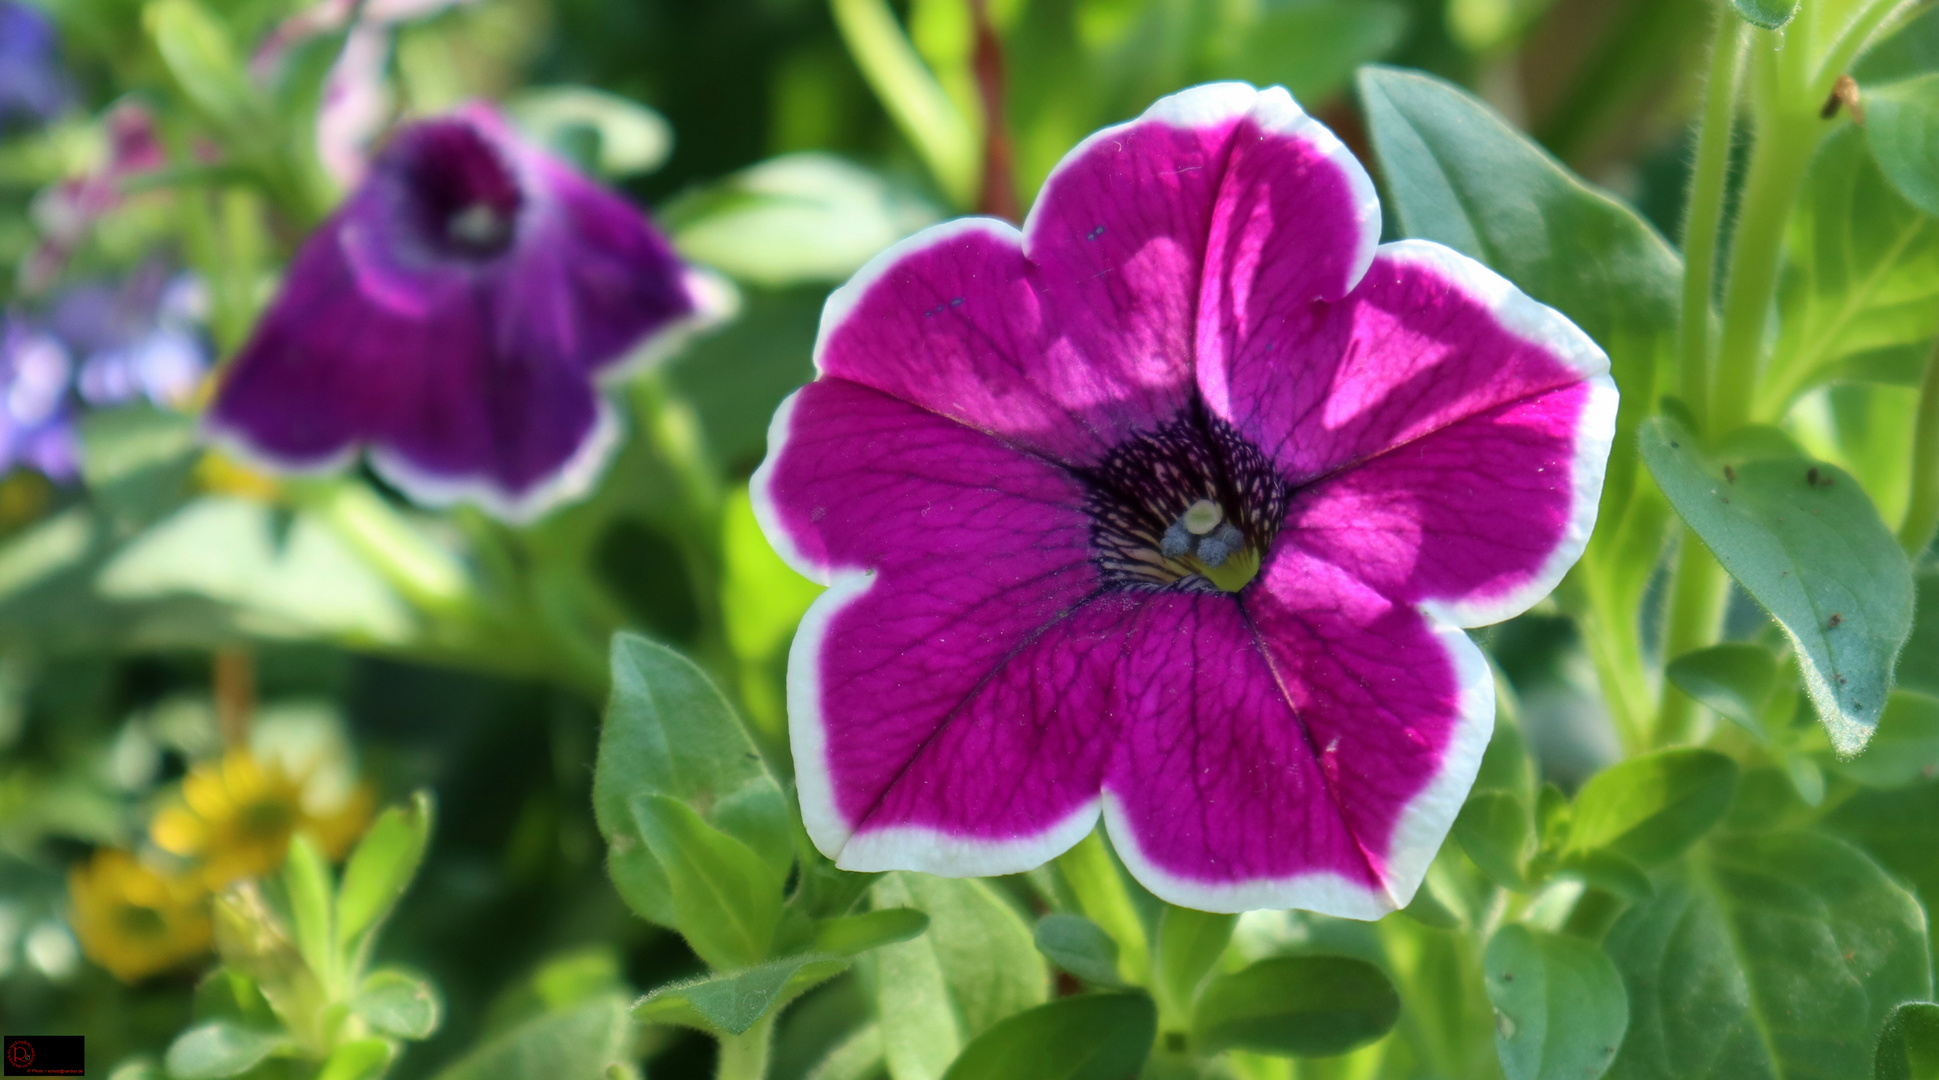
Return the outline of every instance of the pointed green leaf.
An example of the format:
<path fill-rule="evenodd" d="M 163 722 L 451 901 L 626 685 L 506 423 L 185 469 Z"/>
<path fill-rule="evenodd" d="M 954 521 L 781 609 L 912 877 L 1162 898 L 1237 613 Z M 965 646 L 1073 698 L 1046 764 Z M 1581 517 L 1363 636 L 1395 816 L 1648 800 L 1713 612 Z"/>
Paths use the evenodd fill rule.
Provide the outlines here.
<path fill-rule="evenodd" d="M 1056 913 L 1043 917 L 1037 924 L 1033 935 L 1037 950 L 1058 967 L 1088 982 L 1105 987 L 1123 986 L 1118 967 L 1119 950 L 1116 942 L 1095 923 L 1081 915 Z"/>
<path fill-rule="evenodd" d="M 1401 1004 L 1395 988 L 1380 969 L 1362 960 L 1336 956 L 1273 957 L 1212 980 L 1200 995 L 1194 1015 L 1195 1038 L 1207 1051 L 1238 1049 L 1277 1056 L 1318 1057 L 1338 1055 L 1379 1038 L 1394 1026 Z"/>
<path fill-rule="evenodd" d="M 699 956 L 717 970 L 734 970 L 755 964 L 766 957 L 781 915 L 783 882 L 749 846 L 707 823 L 693 808 L 667 795 L 647 795 L 633 803 L 633 816 L 641 836 L 668 878 L 675 924 Z"/>
<path fill-rule="evenodd" d="M 1820 834 L 1791 832 L 1732 836 L 1702 848 L 1691 872 L 1675 874 L 1649 899 L 1628 911 L 1609 933 L 1604 946 L 1623 977 L 1630 1001 L 1630 1030 L 1609 1075 L 1616 1080 L 1683 1080 L 1690 1077 L 1768 1080 L 1802 1077 L 1863 1077 L 1871 1070 L 1877 1034 L 1898 1003 L 1926 996 L 1931 985 L 1924 916 L 1916 899 L 1852 846 Z"/>
<path fill-rule="evenodd" d="M 656 989 L 633 1007 L 633 1015 L 642 1022 L 679 1024 L 718 1034 L 741 1035 L 768 1012 L 779 1009 L 800 994 L 846 969 L 846 959 L 820 954 L 803 954 L 758 965 L 730 975 L 698 979 Z"/>
<path fill-rule="evenodd" d="M 1628 999 L 1620 977 L 1607 955 L 1594 942 L 1512 924 L 1498 931 L 1486 949 L 1487 993 L 1497 1012 L 1496 1045 L 1506 1080 L 1594 1080 L 1606 1071 L 1622 1042 L 1628 1023 Z"/>
<path fill-rule="evenodd" d="M 1939 1005 L 1931 1002 L 1909 1002 L 1901 1005 L 1893 1012 L 1881 1034 L 1875 1060 L 1874 1080 L 1934 1080 L 1939 1077 Z"/>
<path fill-rule="evenodd" d="M 856 915 L 826 919 L 815 925 L 815 951 L 843 956 L 851 956 L 886 945 L 908 940 L 922 934 L 929 926 L 929 918 L 924 912 L 909 908 L 889 908 Z"/>
<path fill-rule="evenodd" d="M 1939 776 L 1939 697 L 1907 690 L 1894 690 L 1875 735 L 1864 751 L 1853 759 L 1833 763 L 1836 771 L 1870 787 L 1883 788 L 1901 787 L 1919 780 Z"/>
<path fill-rule="evenodd" d="M 332 935 L 333 881 L 328 862 L 314 841 L 307 835 L 300 833 L 291 837 L 280 878 L 289 903 L 293 932 L 298 950 L 314 976 L 327 987 L 334 985 L 337 965 Z"/>
<path fill-rule="evenodd" d="M 1863 748 L 1876 725 L 1890 691 L 1894 661 L 1912 628 L 1913 583 L 1907 559 L 1869 499 L 1849 475 L 1834 467 L 1797 458 L 1760 460 L 1721 465 L 1711 462 L 1686 430 L 1663 417 L 1646 423 L 1641 443 L 1652 474 L 1676 510 L 1735 579 L 1770 613 L 1790 638 L 1812 700 L 1837 752 L 1848 757 Z"/>
<path fill-rule="evenodd" d="M 609 845 L 609 870 L 620 893 L 638 915 L 662 925 L 675 926 L 676 915 L 667 875 L 636 828 L 630 807 L 637 798 L 665 794 L 689 805 L 711 824 L 756 851 L 777 877 L 785 877 L 793 860 L 788 810 L 784 795 L 724 697 L 700 669 L 673 650 L 633 635 L 619 634 L 612 643 L 613 689 L 601 735 L 594 785 L 594 809 L 599 826 Z"/>
<path fill-rule="evenodd" d="M 1003 1019 L 970 1043 L 944 1076 L 949 1080 L 1122 1080 L 1140 1073 L 1156 1033 L 1157 1013 L 1149 998 L 1134 994 L 1086 994 L 1049 1003 Z"/>
<path fill-rule="evenodd" d="M 260 115 L 259 97 L 248 78 L 226 25 L 194 0 L 153 0 L 143 11 L 143 21 L 168 72 L 193 105 L 230 134 L 247 134 Z"/>
<path fill-rule="evenodd" d="M 1500 790 L 1473 794 L 1462 807 L 1452 830 L 1463 851 L 1497 884 L 1509 889 L 1521 889 L 1529 885 L 1524 870 L 1534 846 L 1533 822 L 1528 807 L 1518 796 Z"/>
<path fill-rule="evenodd" d="M 1679 747 L 1626 760 L 1593 776 L 1577 795 L 1572 814 L 1568 848 L 1572 852 L 1609 850 L 1649 869 L 1669 862 L 1717 824 L 1729 810 L 1737 772 L 1733 759 L 1714 751 Z"/>
<path fill-rule="evenodd" d="M 355 951 L 366 941 L 406 891 L 424 857 L 433 825 L 434 805 L 428 792 L 416 792 L 409 807 L 386 808 L 347 859 L 336 903 L 335 937 L 340 949 Z"/>
<path fill-rule="evenodd" d="M 394 1044 L 382 1038 L 369 1037 L 342 1042 L 336 1046 L 313 1080 L 376 1080 L 384 1074 L 393 1059 L 395 1050 Z"/>
<path fill-rule="evenodd" d="M 1865 90 L 1866 130 L 1874 157 L 1901 194 L 1927 214 L 1939 215 L 1939 73 L 1932 73 Z"/>

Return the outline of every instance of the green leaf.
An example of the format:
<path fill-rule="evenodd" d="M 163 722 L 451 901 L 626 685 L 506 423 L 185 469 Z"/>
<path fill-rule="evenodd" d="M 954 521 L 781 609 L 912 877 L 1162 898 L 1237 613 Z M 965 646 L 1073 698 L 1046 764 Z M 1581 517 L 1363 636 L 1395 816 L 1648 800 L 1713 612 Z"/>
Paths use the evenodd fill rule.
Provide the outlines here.
<path fill-rule="evenodd" d="M 1913 691 L 1895 690 L 1880 721 L 1877 733 L 1860 756 L 1832 764 L 1836 771 L 1869 787 L 1896 788 L 1939 775 L 1939 697 Z"/>
<path fill-rule="evenodd" d="M 1674 251 L 1633 209 L 1585 183 L 1483 103 L 1450 84 L 1419 73 L 1369 65 L 1361 70 L 1358 85 L 1384 184 L 1384 206 L 1395 215 L 1398 234 L 1438 241 L 1484 262 L 1534 298 L 1565 313 L 1610 355 L 1613 377 L 1623 393 L 1601 508 L 1601 525 L 1587 559 L 1642 564 L 1625 603 L 1637 604 L 1654 563 L 1654 544 L 1642 560 L 1615 539 L 1636 485 L 1633 433 L 1655 402 L 1658 369 L 1673 351 L 1679 315 L 1682 266 Z"/>
<path fill-rule="evenodd" d="M 337 967 L 332 936 L 333 879 L 326 857 L 309 836 L 300 833 L 291 837 L 280 879 L 287 895 L 296 945 L 307 966 L 326 987 L 333 985 Z"/>
<path fill-rule="evenodd" d="M 1552 872 L 1556 875 L 1573 878 L 1631 901 L 1639 900 L 1653 893 L 1653 886 L 1647 872 L 1632 859 L 1607 849 L 1567 853 L 1556 861 Z"/>
<path fill-rule="evenodd" d="M 1768 30 L 1780 30 L 1795 17 L 1800 7 L 1799 0 L 1731 0 L 1732 6 L 1741 17 L 1752 25 Z"/>
<path fill-rule="evenodd" d="M 642 917 L 668 927 L 676 925 L 673 897 L 665 870 L 645 843 L 629 807 L 639 799 L 662 794 L 688 804 L 712 825 L 755 851 L 778 879 L 785 876 L 793 860 L 788 810 L 784 795 L 724 697 L 694 664 L 671 649 L 630 634 L 618 634 L 612 644 L 613 689 L 601 737 L 594 781 L 594 807 L 598 824 L 609 845 L 609 870 L 623 898 Z"/>
<path fill-rule="evenodd" d="M 1060 968 L 1088 982 L 1105 987 L 1124 986 L 1118 967 L 1119 948 L 1115 940 L 1095 923 L 1081 915 L 1054 913 L 1039 919 L 1032 936 L 1038 951 Z"/>
<path fill-rule="evenodd" d="M 1791 1077 L 1863 1077 L 1871 1066 L 1876 1035 L 1894 1006 L 1931 992 L 1925 918 L 1915 898 L 1855 848 L 1819 833 L 1739 834 L 1707 846 L 1693 871 L 1675 876 L 1619 920 L 1604 943 L 1628 990 L 1631 1022 L 1628 1035 L 1609 1075 L 1618 1080 L 1677 1080 L 1697 1076 L 1733 1080 L 1779 1080 Z"/>
<path fill-rule="evenodd" d="M 639 832 L 669 881 L 675 925 L 700 957 L 717 970 L 736 970 L 766 958 L 781 916 L 783 880 L 749 846 L 707 822 L 694 808 L 667 795 L 647 795 L 633 802 L 633 815 Z"/>
<path fill-rule="evenodd" d="M 409 807 L 389 807 L 377 819 L 348 858 L 336 902 L 336 939 L 339 949 L 355 954 L 366 953 L 376 930 L 407 889 L 424 857 L 433 825 L 434 805 L 428 792 L 415 792 Z"/>
<path fill-rule="evenodd" d="M 971 1041 L 945 1075 L 948 1080 L 1121 1080 L 1138 1075 L 1148 1055 L 1156 1032 L 1157 1012 L 1150 999 L 1138 994 L 1087 994 L 1055 1001 L 1009 1017 Z"/>
<path fill-rule="evenodd" d="M 1663 417 L 1645 425 L 1641 447 L 1654 477 L 1679 514 L 1731 574 L 1770 613 L 1791 640 L 1810 695 L 1835 749 L 1846 757 L 1863 748 L 1883 710 L 1891 684 L 1894 660 L 1912 628 L 1913 584 L 1907 559 L 1857 483 L 1841 469 L 1796 458 L 1741 462 L 1725 474 L 1705 457 L 1690 433 Z"/>
<path fill-rule="evenodd" d="M 1874 1080 L 1932 1080 L 1939 1077 L 1939 1004 L 1928 1002 L 1907 1002 L 1894 1009 L 1881 1034 L 1875 1059 Z"/>
<path fill-rule="evenodd" d="M 931 1080 L 940 1077 L 965 1043 L 1001 1019 L 1046 1001 L 1050 977 L 1023 918 L 987 883 L 977 879 L 947 879 L 905 872 L 885 875 L 871 890 L 877 908 L 915 907 L 930 915 L 929 932 L 912 940 L 874 950 L 865 957 L 874 967 L 876 1000 L 886 1061 L 895 1080 Z"/>
<path fill-rule="evenodd" d="M 1916 578 L 1916 616 L 1914 629 L 1900 657 L 1897 667 L 1898 682 L 1904 688 L 1939 697 L 1939 570 L 1927 569 Z"/>
<path fill-rule="evenodd" d="M 633 1015 L 642 1022 L 679 1024 L 714 1033 L 742 1034 L 769 1012 L 779 1009 L 803 992 L 845 970 L 848 961 L 835 956 L 804 954 L 765 963 L 727 976 L 697 979 L 656 989 L 633 1007 Z"/>
<path fill-rule="evenodd" d="M 685 256 L 752 284 L 773 288 L 805 283 L 844 281 L 881 250 L 939 219 L 937 209 L 868 170 L 827 153 L 805 152 L 769 159 L 675 203 L 667 211 L 674 243 Z"/>
<path fill-rule="evenodd" d="M 614 178 L 649 173 L 660 166 L 672 149 L 672 128 L 660 114 L 630 99 L 585 86 L 548 86 L 524 89 L 506 102 L 507 113 L 529 137 L 571 158 L 603 177 Z M 584 155 L 574 152 L 582 148 L 591 152 Z"/>
<path fill-rule="evenodd" d="M 723 560 L 722 603 L 729 645 L 746 660 L 762 660 L 785 649 L 803 612 L 824 589 L 787 567 L 768 542 L 754 516 L 747 488 L 737 488 L 729 495 L 723 514 Z"/>
<path fill-rule="evenodd" d="M 144 524 L 163 516 L 186 500 L 200 442 L 194 417 L 169 410 L 140 405 L 91 411 L 83 415 L 79 424 L 82 443 L 81 470 L 90 495 L 98 504 L 128 520 Z"/>
<path fill-rule="evenodd" d="M 1386 56 L 1402 41 L 1410 21 L 1407 7 L 1391 0 L 1315 0 L 1304 3 L 1271 7 L 1236 35 L 1225 56 L 1209 65 L 1215 77 L 1241 79 L 1261 86 L 1284 85 L 1298 101 L 1310 106 L 1319 103 L 1346 84 L 1356 67 Z"/>
<path fill-rule="evenodd" d="M 211 1080 L 239 1075 L 251 1069 L 288 1044 L 287 1037 L 280 1032 L 248 1027 L 225 1021 L 215 1021 L 190 1028 L 175 1039 L 165 1056 L 165 1065 L 170 1075 L 178 1080 Z"/>
<path fill-rule="evenodd" d="M 1237 921 L 1237 915 L 1205 912 L 1167 904 L 1160 917 L 1156 938 L 1155 975 L 1159 992 L 1182 1013 L 1188 1013 L 1202 983 L 1218 962 L 1230 940 Z"/>
<path fill-rule="evenodd" d="M 313 1080 L 376 1080 L 384 1074 L 394 1056 L 394 1044 L 382 1038 L 368 1037 L 338 1043 Z"/>
<path fill-rule="evenodd" d="M 1200 994 L 1194 1017 L 1195 1039 L 1208 1051 L 1238 1049 L 1279 1056 L 1320 1057 L 1341 1054 L 1381 1037 L 1396 1023 L 1400 1004 L 1396 990 L 1380 969 L 1365 961 L 1341 956 L 1295 956 L 1264 959 L 1236 972 L 1214 978 Z"/>
<path fill-rule="evenodd" d="M 595 1001 L 572 1010 L 543 1015 L 495 1037 L 452 1066 L 437 1074 L 437 1080 L 603 1080 L 610 1063 L 631 1061 L 634 1029 L 623 1000 L 611 998 Z"/>
<path fill-rule="evenodd" d="M 1528 885 L 1524 867 L 1534 848 L 1533 822 L 1527 805 L 1519 796 L 1499 791 L 1473 794 L 1462 807 L 1452 830 L 1463 851 L 1497 884 L 1510 889 L 1522 889 Z"/>
<path fill-rule="evenodd" d="M 1828 137 L 1812 164 L 1789 225 L 1778 308 L 1779 332 L 1767 374 L 1760 380 L 1756 410 L 1761 415 L 1782 415 L 1798 396 L 1814 386 L 1835 379 L 1917 383 L 1939 325 L 1939 223 L 1906 201 L 1881 171 L 1860 130 L 1846 126 Z"/>
<path fill-rule="evenodd" d="M 168 72 L 190 102 L 218 126 L 233 134 L 247 134 L 260 117 L 259 98 L 248 78 L 224 23 L 193 0 L 152 0 L 143 10 L 143 21 Z"/>
<path fill-rule="evenodd" d="M 1761 716 L 1775 688 L 1777 661 L 1768 648 L 1751 643 L 1726 643 L 1684 654 L 1669 664 L 1666 673 L 1672 682 L 1689 696 L 1739 724 L 1760 738 L 1764 736 Z"/>
<path fill-rule="evenodd" d="M 1671 861 L 1720 821 L 1729 809 L 1737 775 L 1736 763 L 1722 753 L 1693 747 L 1659 751 L 1627 760 L 1594 775 L 1578 793 L 1572 813 L 1568 847 L 1571 852 L 1611 851 L 1649 869 Z"/>
<path fill-rule="evenodd" d="M 851 956 L 886 945 L 908 940 L 922 934 L 929 926 L 929 916 L 913 908 L 889 908 L 856 915 L 821 920 L 815 927 L 815 951 L 843 956 Z"/>
<path fill-rule="evenodd" d="M 1873 155 L 1901 194 L 1927 214 L 1939 215 L 1939 72 L 1867 89 L 1863 96 L 1866 112 L 1866 129 Z"/>
<path fill-rule="evenodd" d="M 442 1022 L 442 1003 L 438 994 L 428 981 L 398 969 L 382 969 L 366 977 L 351 1002 L 351 1010 L 377 1031 L 409 1040 L 425 1040 L 435 1032 Z"/>
<path fill-rule="evenodd" d="M 1605 1073 L 1621 1044 L 1629 1021 L 1628 998 L 1617 970 L 1607 955 L 1591 941 L 1510 924 L 1496 933 L 1486 949 L 1487 993 L 1497 1012 L 1496 1046 L 1507 1080 L 1593 1080 Z"/>

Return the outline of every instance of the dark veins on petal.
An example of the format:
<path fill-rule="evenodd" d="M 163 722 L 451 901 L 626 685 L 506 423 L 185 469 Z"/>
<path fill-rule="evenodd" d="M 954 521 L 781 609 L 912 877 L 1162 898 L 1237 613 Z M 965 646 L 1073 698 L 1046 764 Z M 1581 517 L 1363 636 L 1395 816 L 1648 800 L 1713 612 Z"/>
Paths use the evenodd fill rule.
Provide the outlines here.
<path fill-rule="evenodd" d="M 1087 487 L 1086 509 L 1090 516 L 1093 557 L 1107 584 L 1124 587 L 1175 587 L 1235 591 L 1249 581 L 1280 528 L 1292 492 L 1266 458 L 1231 426 L 1196 403 L 1167 424 L 1135 433 L 1117 446 L 1100 465 L 1076 471 Z"/>

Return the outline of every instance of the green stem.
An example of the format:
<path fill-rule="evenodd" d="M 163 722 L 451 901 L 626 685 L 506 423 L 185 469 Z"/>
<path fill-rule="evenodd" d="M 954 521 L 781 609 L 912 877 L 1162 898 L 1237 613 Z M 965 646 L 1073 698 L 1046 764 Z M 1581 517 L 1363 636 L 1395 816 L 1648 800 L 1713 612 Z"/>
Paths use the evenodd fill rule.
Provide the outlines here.
<path fill-rule="evenodd" d="M 1686 528 L 1675 574 L 1663 652 L 1665 662 L 1715 642 L 1728 596 L 1728 576 L 1695 534 Z M 1655 741 L 1660 747 L 1690 741 L 1695 735 L 1700 714 L 1698 704 L 1665 679 Z"/>
<path fill-rule="evenodd" d="M 720 1039 L 716 1073 L 717 1080 L 762 1080 L 767 1074 L 770 1056 L 775 1013 L 769 1012 L 756 1021 L 754 1025 L 739 1035 L 722 1035 Z"/>
<path fill-rule="evenodd" d="M 429 615 L 443 619 L 469 619 L 478 614 L 479 605 L 467 573 L 456 558 L 430 540 L 363 484 L 346 480 L 314 486 L 291 486 L 306 507 L 315 513 L 408 601 Z"/>
<path fill-rule="evenodd" d="M 670 469 L 682 503 L 680 522 L 674 537 L 684 557 L 700 620 L 700 661 L 714 670 L 724 686 L 739 687 L 739 666 L 728 643 L 721 597 L 721 529 L 726 490 L 719 472 L 705 448 L 699 421 L 691 407 L 657 371 L 644 374 L 633 382 L 633 402 L 643 438 Z"/>
<path fill-rule="evenodd" d="M 1899 539 L 1908 554 L 1917 559 L 1931 543 L 1939 526 L 1939 345 L 1936 345 L 1921 385 L 1912 452 L 1910 496 L 1906 513 L 1899 531 Z"/>
<path fill-rule="evenodd" d="M 1766 113 L 1760 117 L 1742 203 L 1732 238 L 1729 272 L 1723 301 L 1723 322 L 1709 432 L 1712 438 L 1725 436 L 1748 421 L 1756 395 L 1769 312 L 1781 264 L 1784 228 L 1809 162 L 1818 145 L 1820 133 L 1816 116 Z"/>
<path fill-rule="evenodd" d="M 1101 832 L 1095 830 L 1074 847 L 1056 859 L 1056 865 L 1084 915 L 1100 926 L 1119 945 L 1119 974 L 1128 983 L 1147 986 L 1152 976 L 1150 948 L 1145 929 Z"/>
<path fill-rule="evenodd" d="M 1698 140 L 1689 211 L 1684 232 L 1685 266 L 1679 346 L 1682 392 L 1688 407 L 1699 418 L 1709 413 L 1710 333 L 1714 272 L 1745 42 L 1745 23 L 1730 12 L 1724 12 L 1718 28 L 1707 89 L 1706 103 Z"/>

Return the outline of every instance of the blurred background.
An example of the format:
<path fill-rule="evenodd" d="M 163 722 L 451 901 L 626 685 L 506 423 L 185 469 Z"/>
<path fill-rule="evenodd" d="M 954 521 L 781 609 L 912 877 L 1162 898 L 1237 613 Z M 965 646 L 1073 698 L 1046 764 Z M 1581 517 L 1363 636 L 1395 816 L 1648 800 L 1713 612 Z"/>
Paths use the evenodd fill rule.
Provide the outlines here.
<path fill-rule="evenodd" d="M 236 861 L 238 876 L 276 865 L 297 822 L 341 854 L 381 808 L 428 789 L 439 810 L 428 858 L 377 947 L 381 960 L 424 973 L 444 994 L 445 1022 L 391 1073 L 427 1077 L 515 1019 L 588 993 L 643 990 L 701 969 L 678 936 L 631 917 L 609 885 L 589 800 L 609 633 L 630 627 L 696 657 L 782 753 L 781 673 L 793 624 L 815 590 L 779 565 L 754 527 L 744 493 L 775 404 L 806 378 L 822 298 L 887 243 L 946 216 L 980 210 L 1018 218 L 1049 168 L 1080 138 L 1187 84 L 1226 78 L 1282 84 L 1368 160 L 1349 80 L 1363 62 L 1417 66 L 1470 87 L 1582 175 L 1625 196 L 1673 239 L 1689 158 L 1686 133 L 1715 6 L 1701 0 L 325 0 L 0 0 L 0 754 L 0 1028 L 86 1034 L 93 1068 L 157 1058 L 189 1020 L 210 937 L 193 904 L 108 855 Z M 517 529 L 470 510 L 426 514 L 365 470 L 337 480 L 279 480 L 202 446 L 194 424 L 214 377 L 247 336 L 301 239 L 335 204 L 393 125 L 475 99 L 498 102 L 522 132 L 623 193 L 732 294 L 731 314 L 637 383 L 611 390 L 627 408 L 629 439 L 592 497 Z M 1525 701 L 1524 727 L 1550 778 L 1581 778 L 1617 754 L 1569 621 L 1541 609 L 1492 633 L 1495 652 Z M 800 1077 L 865 1007 L 846 978 L 791 1011 L 777 1042 L 776 1076 Z M 656 1027 L 645 1050 L 656 1075 L 705 1075 L 712 1041 Z M 111 914 L 132 895 L 157 922 L 131 929 Z"/>

